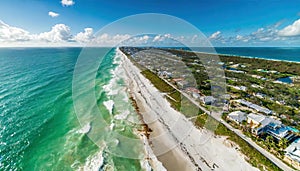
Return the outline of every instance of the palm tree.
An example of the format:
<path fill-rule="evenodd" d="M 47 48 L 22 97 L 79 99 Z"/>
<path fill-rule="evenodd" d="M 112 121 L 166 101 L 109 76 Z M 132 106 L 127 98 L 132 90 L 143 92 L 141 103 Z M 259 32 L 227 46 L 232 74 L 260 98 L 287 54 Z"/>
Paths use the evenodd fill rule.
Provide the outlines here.
<path fill-rule="evenodd" d="M 281 150 L 283 150 L 287 148 L 287 146 L 288 142 L 286 138 L 282 138 L 279 142 L 278 144 Z"/>
<path fill-rule="evenodd" d="M 266 139 L 266 144 L 269 149 L 271 149 L 271 146 L 272 148 L 274 144 L 273 137 L 271 136 L 267 136 Z"/>

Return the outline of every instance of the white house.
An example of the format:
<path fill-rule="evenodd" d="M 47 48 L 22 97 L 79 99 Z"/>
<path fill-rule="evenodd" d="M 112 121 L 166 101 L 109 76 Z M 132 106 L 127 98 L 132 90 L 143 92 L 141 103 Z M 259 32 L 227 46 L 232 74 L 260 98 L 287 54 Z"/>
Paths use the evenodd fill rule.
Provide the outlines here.
<path fill-rule="evenodd" d="M 246 113 L 245 113 L 241 111 L 235 111 L 233 112 L 229 114 L 228 114 L 227 118 L 237 123 L 238 124 L 239 124 L 243 121 L 246 121 L 247 119 Z"/>
<path fill-rule="evenodd" d="M 266 126 L 273 120 L 265 116 L 264 115 L 251 113 L 247 117 L 247 122 L 250 126 L 252 130 L 253 133 L 257 135 L 259 135 L 264 132 L 265 125 Z"/>
<path fill-rule="evenodd" d="M 286 161 L 294 167 L 299 170 L 300 170 L 300 138 L 297 139 L 285 149 L 286 154 L 285 152 L 284 160 Z"/>

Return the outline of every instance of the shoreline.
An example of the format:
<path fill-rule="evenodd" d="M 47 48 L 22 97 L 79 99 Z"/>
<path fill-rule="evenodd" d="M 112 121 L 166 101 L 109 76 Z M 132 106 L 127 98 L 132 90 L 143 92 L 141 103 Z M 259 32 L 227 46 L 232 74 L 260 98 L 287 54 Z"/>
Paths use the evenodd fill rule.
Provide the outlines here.
<path fill-rule="evenodd" d="M 291 63 L 295 63 L 300 64 L 300 61 L 291 61 L 283 59 L 282 60 L 278 59 L 269 58 L 265 57 L 251 56 L 238 55 L 234 54 L 219 53 L 214 49 L 219 47 L 207 47 L 209 48 L 213 48 L 216 53 L 203 52 L 195 50 L 195 52 L 193 49 L 189 50 L 188 51 L 189 52 L 204 54 L 213 55 L 229 57 L 235 57 L 255 59 L 271 61 L 282 62 Z M 177 48 L 174 47 L 173 49 L 172 47 L 167 49 L 182 51 L 186 51 L 188 50 L 175 49 Z M 198 47 L 191 47 L 194 48 L 200 48 Z M 162 47 L 156 47 L 159 48 L 164 48 Z"/>
<path fill-rule="evenodd" d="M 232 57 L 237 57 L 241 58 L 254 59 L 262 60 L 273 61 L 279 62 L 294 63 L 300 64 L 300 61 L 295 61 L 283 60 L 268 58 L 253 56 L 247 56 L 239 55 L 229 54 L 215 53 L 211 53 L 196 51 L 190 51 L 192 52 L 204 54 L 215 55 L 219 56 Z"/>
<path fill-rule="evenodd" d="M 135 109 L 139 109 L 137 112 L 139 116 L 140 114 L 142 119 L 141 123 L 147 125 L 147 129 L 150 128 L 151 130 L 150 134 L 148 135 L 149 132 L 142 132 L 143 135 L 142 138 L 144 142 L 147 141 L 145 148 L 147 150 L 146 154 L 150 152 L 150 155 L 148 154 L 148 160 L 153 169 L 158 171 L 165 170 L 180 170 L 185 171 L 192 170 L 196 170 L 193 165 L 190 161 L 181 150 L 179 147 L 174 146 L 174 140 L 170 135 L 162 136 L 160 140 L 154 142 L 154 137 L 158 136 L 163 135 L 166 130 L 161 122 L 152 122 L 153 120 L 149 114 L 149 113 L 153 114 L 153 113 L 147 104 L 147 102 L 142 95 L 141 90 L 138 83 L 136 82 L 134 77 L 139 77 L 141 75 L 138 70 L 129 60 L 125 54 L 119 50 L 118 50 L 122 55 L 122 62 L 121 64 L 123 67 L 127 76 L 129 84 L 128 90 L 131 97 L 133 101 Z M 170 144 L 172 149 L 171 151 L 164 155 L 157 155 L 158 151 L 162 148 L 170 148 Z M 134 73 L 128 68 L 134 68 Z M 138 73 L 137 75 L 136 70 Z"/>
<path fill-rule="evenodd" d="M 143 76 L 138 68 L 132 64 L 132 63 L 122 51 L 122 63 L 124 70 L 128 73 L 127 76 L 134 85 L 133 87 L 129 87 L 129 89 L 134 96 L 136 103 L 139 108 L 140 112 L 143 116 L 144 121 L 152 131 L 150 134 L 148 141 L 157 159 L 169 170 L 252 170 L 258 170 L 246 162 L 244 155 L 232 147 L 230 148 L 224 144 L 229 142 L 224 137 L 216 138 L 212 133 L 205 130 L 200 130 L 193 125 L 188 119 L 179 112 L 174 110 L 160 92 L 152 85 L 150 81 Z"/>

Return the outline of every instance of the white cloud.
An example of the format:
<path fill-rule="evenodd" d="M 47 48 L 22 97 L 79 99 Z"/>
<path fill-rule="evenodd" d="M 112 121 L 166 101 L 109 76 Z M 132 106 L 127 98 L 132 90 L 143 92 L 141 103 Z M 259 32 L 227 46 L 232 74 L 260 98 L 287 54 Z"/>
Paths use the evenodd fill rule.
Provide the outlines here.
<path fill-rule="evenodd" d="M 278 31 L 277 29 L 273 27 L 268 27 L 270 28 L 260 28 L 256 31 L 250 34 L 249 36 L 245 37 L 246 38 L 255 42 L 261 42 L 270 41 L 276 39 L 278 36 Z"/>
<path fill-rule="evenodd" d="M 161 39 L 161 35 L 158 35 L 154 37 L 153 42 L 160 41 Z"/>
<path fill-rule="evenodd" d="M 97 36 L 93 42 L 98 46 L 115 46 L 121 42 L 125 40 L 130 38 L 131 36 L 127 34 L 122 34 L 110 35 L 105 33 L 99 36 Z"/>
<path fill-rule="evenodd" d="M 278 35 L 281 36 L 300 36 L 300 19 L 296 20 L 292 25 L 289 25 L 284 28 L 278 32 Z"/>
<path fill-rule="evenodd" d="M 74 36 L 71 33 L 71 28 L 64 24 L 57 24 L 52 27 L 50 31 L 37 34 L 31 34 L 27 31 L 23 29 L 11 26 L 5 23 L 0 20 L 0 47 L 12 47 L 19 46 L 23 47 L 52 46 L 79 46 L 83 44 L 94 46 L 114 46 L 118 44 L 124 40 L 129 39 L 131 36 L 128 34 L 117 34 L 115 35 L 103 34 L 96 37 L 92 28 L 85 28 L 84 31 L 80 32 Z M 142 36 L 140 41 L 146 42 L 149 38 L 149 36 Z"/>
<path fill-rule="evenodd" d="M 61 0 L 61 4 L 64 6 L 71 6 L 75 4 L 76 3 L 72 0 Z"/>
<path fill-rule="evenodd" d="M 59 14 L 51 11 L 47 13 L 49 14 L 48 15 L 52 17 L 58 17 L 59 15 Z"/>
<path fill-rule="evenodd" d="M 56 24 L 56 25 L 52 27 L 51 31 L 42 33 L 38 35 L 38 39 L 41 40 L 49 42 L 66 42 L 71 41 L 72 36 L 70 30 L 70 28 L 64 24 Z"/>
<path fill-rule="evenodd" d="M 165 34 L 163 35 L 156 35 L 153 39 L 152 41 L 155 42 L 162 42 L 166 40 L 167 39 L 172 39 L 172 38 L 171 34 Z"/>
<path fill-rule="evenodd" d="M 10 26 L 2 21 L 0 19 L 0 42 L 13 42 L 18 41 L 22 42 L 31 40 L 32 38 L 32 37 L 29 33 L 29 32 L 24 30 L 20 28 Z"/>
<path fill-rule="evenodd" d="M 93 29 L 91 28 L 86 28 L 85 27 L 84 32 L 81 32 L 77 34 L 74 38 L 75 41 L 82 43 L 86 43 L 90 41 L 95 38 L 93 34 Z"/>
<path fill-rule="evenodd" d="M 221 33 L 222 32 L 218 31 L 214 33 L 208 38 L 211 39 L 220 39 L 221 37 Z"/>
<path fill-rule="evenodd" d="M 150 37 L 147 35 L 145 35 L 141 37 L 140 36 L 139 41 L 146 43 L 148 42 L 146 41 L 148 41 Z"/>
<path fill-rule="evenodd" d="M 239 35 L 237 35 L 236 38 L 236 40 L 243 40 L 243 36 Z"/>
<path fill-rule="evenodd" d="M 195 35 L 193 36 L 191 41 L 193 42 L 197 42 L 196 41 L 198 37 L 198 35 Z"/>
<path fill-rule="evenodd" d="M 279 32 L 277 28 L 282 22 L 278 22 L 274 24 L 266 27 L 260 28 L 253 32 L 248 34 L 242 35 L 239 34 L 235 36 L 231 36 L 227 37 L 220 35 L 222 33 L 217 32 L 213 34 L 210 36 L 210 40 L 214 40 L 214 43 L 219 43 L 231 45 L 242 45 L 240 44 L 246 45 L 261 44 L 281 42 L 284 41 L 284 38 L 279 36 L 278 33 Z"/>

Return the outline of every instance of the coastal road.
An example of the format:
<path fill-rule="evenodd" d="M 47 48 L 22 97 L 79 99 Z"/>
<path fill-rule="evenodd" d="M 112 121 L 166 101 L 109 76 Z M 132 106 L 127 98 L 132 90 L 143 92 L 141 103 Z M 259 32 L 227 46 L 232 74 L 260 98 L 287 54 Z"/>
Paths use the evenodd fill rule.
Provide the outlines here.
<path fill-rule="evenodd" d="M 244 140 L 254 148 L 267 158 L 281 169 L 285 171 L 291 171 L 295 170 L 291 168 L 282 161 L 258 145 L 250 138 L 244 135 L 241 130 L 233 128 L 231 125 L 224 121 L 222 119 L 220 115 L 214 112 L 212 112 L 212 113 L 202 106 L 196 101 L 194 99 L 184 92 L 180 90 L 174 85 L 167 81 L 168 80 L 163 79 L 164 81 L 178 91 L 187 98 L 193 103 L 197 106 L 203 111 L 207 114 L 211 116 L 218 121 L 228 128 L 230 130 L 240 137 Z"/>

